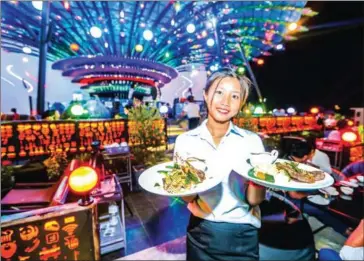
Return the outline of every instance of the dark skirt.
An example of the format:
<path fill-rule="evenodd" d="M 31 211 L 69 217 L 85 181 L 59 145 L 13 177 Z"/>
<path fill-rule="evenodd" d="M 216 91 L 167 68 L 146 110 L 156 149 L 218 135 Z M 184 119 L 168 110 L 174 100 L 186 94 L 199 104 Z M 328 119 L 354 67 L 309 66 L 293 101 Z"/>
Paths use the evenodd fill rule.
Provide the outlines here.
<path fill-rule="evenodd" d="M 189 224 L 187 230 L 187 261 L 202 260 L 259 260 L 258 229 L 250 224 L 239 224 L 220 222 L 213 222 L 196 217 L 191 215 Z"/>

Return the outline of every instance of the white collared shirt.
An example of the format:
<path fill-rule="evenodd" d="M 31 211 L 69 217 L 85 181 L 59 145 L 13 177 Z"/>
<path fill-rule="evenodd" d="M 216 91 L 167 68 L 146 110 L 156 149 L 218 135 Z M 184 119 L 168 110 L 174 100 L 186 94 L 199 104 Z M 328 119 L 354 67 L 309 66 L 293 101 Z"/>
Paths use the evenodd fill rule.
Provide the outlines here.
<path fill-rule="evenodd" d="M 250 166 L 247 161 L 251 152 L 264 152 L 264 147 L 262 141 L 258 135 L 247 130 L 241 129 L 236 126 L 231 122 L 228 130 L 218 146 L 214 144 L 212 136 L 206 126 L 207 120 L 205 120 L 198 128 L 179 135 L 176 140 L 174 153 L 178 153 L 183 159 L 190 157 L 195 157 L 206 160 L 207 168 L 214 171 L 219 175 L 223 175 L 223 179 L 221 183 L 208 191 L 198 194 L 198 198 L 188 204 L 188 208 L 193 215 L 208 220 L 216 222 L 242 223 L 251 224 L 258 228 L 260 227 L 260 212 L 259 207 L 255 207 L 251 208 L 245 199 L 246 184 L 246 180 L 237 173 L 249 172 Z"/>

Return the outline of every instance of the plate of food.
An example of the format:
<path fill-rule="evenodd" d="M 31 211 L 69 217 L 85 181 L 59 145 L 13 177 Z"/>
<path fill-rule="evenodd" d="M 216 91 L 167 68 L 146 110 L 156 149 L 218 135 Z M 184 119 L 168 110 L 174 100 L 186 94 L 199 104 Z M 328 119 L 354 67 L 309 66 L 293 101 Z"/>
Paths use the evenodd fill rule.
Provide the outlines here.
<path fill-rule="evenodd" d="M 185 160 L 178 158 L 178 160 L 159 164 L 144 171 L 139 178 L 138 182 L 142 188 L 152 193 L 164 196 L 179 197 L 193 195 L 209 190 L 219 184 L 222 181 L 223 175 L 213 175 L 218 171 L 213 171 L 214 168 L 208 169 L 204 160 L 193 158 L 188 158 Z"/>
<path fill-rule="evenodd" d="M 304 164 L 282 159 L 277 159 L 272 163 L 252 166 L 248 173 L 243 175 L 246 178 L 254 182 L 263 186 L 275 189 L 289 191 L 303 191 L 316 190 L 328 187 L 334 183 L 334 179 L 328 174 L 314 167 Z"/>

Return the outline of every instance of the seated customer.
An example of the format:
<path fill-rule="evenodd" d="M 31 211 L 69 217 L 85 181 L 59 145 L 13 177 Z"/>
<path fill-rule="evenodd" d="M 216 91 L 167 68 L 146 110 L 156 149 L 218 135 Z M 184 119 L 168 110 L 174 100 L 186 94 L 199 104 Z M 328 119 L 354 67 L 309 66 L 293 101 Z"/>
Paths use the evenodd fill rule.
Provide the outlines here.
<path fill-rule="evenodd" d="M 338 260 L 336 261 L 343 260 L 364 260 L 364 220 L 363 218 L 357 228 L 353 231 L 345 242 L 339 253 L 331 249 L 327 249 L 325 248 L 320 250 L 318 259 L 321 261 Z"/>
<path fill-rule="evenodd" d="M 364 174 L 364 160 L 361 160 L 354 162 L 345 167 L 342 171 L 343 174 L 348 178 L 354 176 L 358 174 Z"/>
<path fill-rule="evenodd" d="M 262 220 L 262 225 L 259 231 L 259 252 L 260 260 L 314 260 L 315 254 L 315 247 L 314 240 L 311 228 L 307 220 L 303 216 L 299 209 L 291 202 L 286 197 L 282 192 L 269 192 L 268 195 L 273 194 L 269 201 L 265 201 L 260 205 Z"/>
<path fill-rule="evenodd" d="M 289 136 L 283 137 L 282 143 L 286 143 L 282 149 L 285 151 L 283 156 L 287 158 L 300 163 L 304 163 L 315 166 L 321 169 L 321 170 L 330 174 L 332 173 L 331 165 L 330 164 L 330 160 L 327 154 L 317 149 L 316 148 L 316 139 L 311 135 L 304 137 L 299 137 Z"/>

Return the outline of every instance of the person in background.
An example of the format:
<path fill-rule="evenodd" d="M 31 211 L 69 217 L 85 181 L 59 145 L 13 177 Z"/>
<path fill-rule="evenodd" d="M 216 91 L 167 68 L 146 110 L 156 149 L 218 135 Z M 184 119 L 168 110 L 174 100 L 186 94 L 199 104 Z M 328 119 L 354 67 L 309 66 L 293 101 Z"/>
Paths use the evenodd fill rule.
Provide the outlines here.
<path fill-rule="evenodd" d="M 168 102 L 166 105 L 168 109 L 168 110 L 167 114 L 169 119 L 172 119 L 173 117 L 173 110 Z"/>
<path fill-rule="evenodd" d="M 132 99 L 133 101 L 133 107 L 136 108 L 141 106 L 142 104 L 143 106 L 143 96 L 139 94 L 133 93 Z"/>
<path fill-rule="evenodd" d="M 5 121 L 6 119 L 6 114 L 5 114 L 1 112 L 1 121 Z"/>
<path fill-rule="evenodd" d="M 189 130 L 195 129 L 199 124 L 200 118 L 200 108 L 198 104 L 194 102 L 194 97 L 190 95 L 187 99 L 188 101 L 186 105 L 184 107 L 182 112 L 181 117 L 187 116 L 188 120 L 188 126 Z"/>
<path fill-rule="evenodd" d="M 303 215 L 299 208 L 293 203 L 292 199 L 302 199 L 310 194 L 293 191 L 286 192 L 280 191 L 268 191 L 266 200 L 260 205 L 262 216 L 262 227 L 259 232 L 259 236 L 260 242 L 259 249 L 260 260 L 314 260 L 315 256 L 315 244 L 311 228 L 307 220 Z M 331 169 L 328 157 L 322 156 L 319 150 L 315 149 L 315 138 L 311 136 L 305 137 L 289 137 L 283 137 L 281 145 L 284 151 L 283 158 L 302 163 L 307 163 L 313 159 L 313 155 L 318 154 L 318 160 L 316 159 L 315 164 L 309 163 L 331 173 Z"/>
<path fill-rule="evenodd" d="M 325 153 L 321 151 L 316 148 L 316 139 L 313 135 L 309 135 L 301 138 L 301 142 L 294 143 L 288 156 L 288 158 L 294 161 L 301 163 L 308 163 L 315 166 L 319 168 L 323 171 L 331 174 L 332 172 L 329 156 Z"/>
<path fill-rule="evenodd" d="M 17 112 L 17 109 L 16 108 L 13 108 L 12 107 L 11 112 L 13 112 L 12 120 L 15 121 L 20 120 L 20 116 Z"/>
<path fill-rule="evenodd" d="M 319 251 L 318 261 L 324 261 L 357 260 L 364 260 L 364 219 L 362 219 L 360 223 L 354 231 L 353 231 L 345 242 L 339 253 L 331 249 L 324 248 Z"/>
<path fill-rule="evenodd" d="M 124 119 L 128 119 L 128 116 L 131 109 L 134 108 L 131 106 L 133 105 L 127 104 L 124 106 L 123 113 L 120 114 L 120 118 Z"/>
<path fill-rule="evenodd" d="M 318 125 L 322 128 L 320 129 L 324 129 L 325 126 L 324 121 L 324 114 L 321 112 L 320 111 L 317 115 L 316 120 L 317 125 Z"/>
<path fill-rule="evenodd" d="M 342 173 L 348 178 L 354 176 L 358 174 L 363 174 L 364 176 L 364 160 L 361 160 L 351 163 L 342 170 Z"/>
<path fill-rule="evenodd" d="M 327 137 L 328 141 L 329 140 L 341 141 L 341 137 L 347 127 L 347 121 L 345 120 L 339 120 L 334 130 L 330 131 Z"/>
<path fill-rule="evenodd" d="M 335 120 L 334 115 L 335 114 L 331 113 L 327 115 L 329 116 L 328 117 L 327 120 L 326 118 L 324 122 L 326 129 L 334 129 L 337 123 L 336 118 Z"/>
<path fill-rule="evenodd" d="M 56 110 L 47 110 L 47 112 L 46 110 L 42 116 L 42 119 L 45 120 L 59 120 L 60 118 L 60 113 Z"/>

